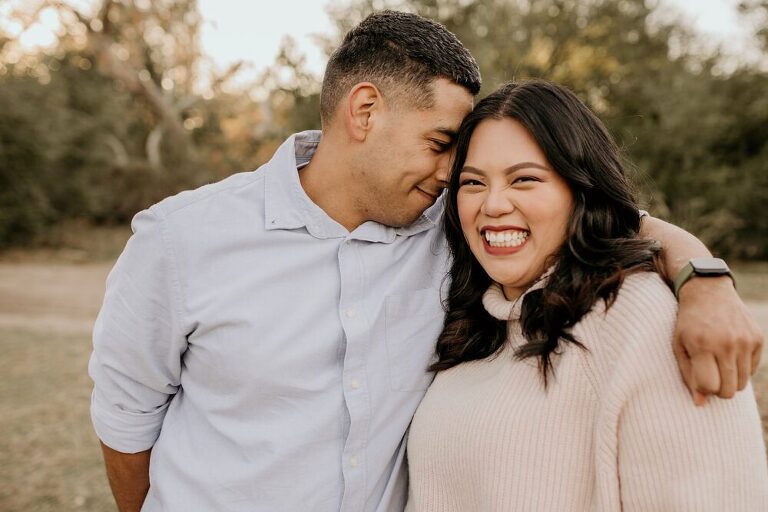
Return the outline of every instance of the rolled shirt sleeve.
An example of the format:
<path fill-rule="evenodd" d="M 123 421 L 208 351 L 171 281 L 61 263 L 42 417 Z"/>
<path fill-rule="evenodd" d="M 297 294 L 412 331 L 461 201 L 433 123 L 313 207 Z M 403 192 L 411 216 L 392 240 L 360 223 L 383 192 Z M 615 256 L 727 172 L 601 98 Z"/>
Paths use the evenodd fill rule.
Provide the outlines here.
<path fill-rule="evenodd" d="M 133 234 L 107 279 L 105 298 L 94 327 L 93 338 L 94 349 L 89 362 L 89 374 L 94 383 L 91 407 L 91 416 L 96 433 L 103 443 L 120 452 L 134 453 L 150 449 L 159 435 L 167 407 L 180 386 L 181 358 L 187 346 L 186 332 L 181 328 L 181 298 L 178 274 L 167 240 L 166 227 L 158 211 L 155 206 L 136 215 L 131 223 Z"/>

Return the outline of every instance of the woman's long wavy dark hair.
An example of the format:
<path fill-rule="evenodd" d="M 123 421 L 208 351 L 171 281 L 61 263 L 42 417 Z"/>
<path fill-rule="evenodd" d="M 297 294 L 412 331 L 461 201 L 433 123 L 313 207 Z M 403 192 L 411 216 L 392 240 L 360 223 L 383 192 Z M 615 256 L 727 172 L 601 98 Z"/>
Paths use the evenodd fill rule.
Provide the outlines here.
<path fill-rule="evenodd" d="M 567 88 L 541 80 L 509 82 L 482 100 L 463 122 L 458 134 L 456 155 L 452 169 L 446 202 L 444 225 L 453 260 L 449 275 L 451 279 L 445 323 L 437 344 L 438 361 L 430 369 L 441 371 L 465 361 L 482 359 L 496 354 L 507 339 L 506 322 L 495 319 L 484 308 L 481 297 L 493 282 L 474 257 L 464 237 L 458 214 L 457 199 L 460 173 L 465 161 L 471 136 L 480 122 L 487 119 L 512 119 L 523 125 L 531 134 L 556 172 L 568 183 L 574 199 L 573 211 L 567 229 L 566 238 L 555 257 L 554 268 L 544 287 L 528 292 L 522 301 L 521 324 L 526 343 L 516 348 L 517 358 L 538 357 L 544 385 L 552 368 L 551 357 L 561 342 L 583 346 L 569 331 L 602 298 L 609 308 L 627 273 L 640 270 L 655 270 L 658 244 L 638 237 L 640 218 L 631 188 L 625 175 L 618 149 L 600 120 Z"/>

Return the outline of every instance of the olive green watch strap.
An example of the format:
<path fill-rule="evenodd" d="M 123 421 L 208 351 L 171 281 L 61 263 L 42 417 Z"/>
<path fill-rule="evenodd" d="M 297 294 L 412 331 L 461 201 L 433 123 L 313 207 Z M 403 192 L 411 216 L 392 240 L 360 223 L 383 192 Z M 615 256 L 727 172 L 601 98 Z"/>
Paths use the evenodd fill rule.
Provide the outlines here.
<path fill-rule="evenodd" d="M 725 275 L 729 276 L 733 280 L 735 286 L 735 280 L 728 266 L 725 261 L 719 258 L 694 258 L 679 271 L 674 281 L 673 285 L 675 297 L 679 300 L 679 292 L 682 286 L 694 275 L 704 277 L 717 277 Z"/>
<path fill-rule="evenodd" d="M 690 279 L 694 272 L 693 267 L 690 262 L 679 271 L 674 281 L 674 293 L 675 297 L 679 302 L 679 291 L 683 284 L 687 282 Z"/>

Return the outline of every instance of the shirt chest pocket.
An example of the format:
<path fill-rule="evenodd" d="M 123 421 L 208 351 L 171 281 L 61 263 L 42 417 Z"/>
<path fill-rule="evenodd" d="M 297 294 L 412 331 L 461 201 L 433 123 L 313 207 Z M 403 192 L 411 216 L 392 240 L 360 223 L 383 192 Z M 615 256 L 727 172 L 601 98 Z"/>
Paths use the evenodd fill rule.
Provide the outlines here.
<path fill-rule="evenodd" d="M 385 332 L 390 386 L 393 391 L 418 391 L 425 390 L 431 382 L 434 374 L 427 371 L 427 367 L 435 360 L 435 344 L 443 324 L 444 315 L 438 290 L 429 288 L 388 296 L 385 301 Z"/>

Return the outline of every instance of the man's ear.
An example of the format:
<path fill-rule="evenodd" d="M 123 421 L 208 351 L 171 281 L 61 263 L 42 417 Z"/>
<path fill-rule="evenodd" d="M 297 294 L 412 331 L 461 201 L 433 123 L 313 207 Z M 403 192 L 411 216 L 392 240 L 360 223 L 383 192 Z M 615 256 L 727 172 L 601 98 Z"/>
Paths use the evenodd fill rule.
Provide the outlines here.
<path fill-rule="evenodd" d="M 372 127 L 375 115 L 383 106 L 383 98 L 378 88 L 373 84 L 369 82 L 362 82 L 355 85 L 350 91 L 346 99 L 344 111 L 344 123 L 349 136 L 354 140 L 360 141 L 364 141 Z"/>

